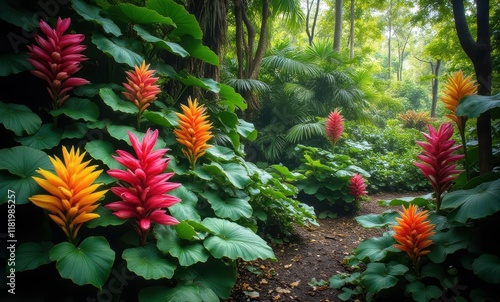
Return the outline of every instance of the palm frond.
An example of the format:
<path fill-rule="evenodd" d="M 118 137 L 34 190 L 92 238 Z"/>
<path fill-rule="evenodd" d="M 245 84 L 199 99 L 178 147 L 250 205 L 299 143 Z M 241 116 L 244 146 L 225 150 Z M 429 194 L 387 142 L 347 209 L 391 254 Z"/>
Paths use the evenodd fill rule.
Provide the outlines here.
<path fill-rule="evenodd" d="M 319 74 L 320 70 L 317 65 L 309 62 L 299 60 L 295 54 L 289 51 L 285 52 L 283 51 L 264 57 L 262 61 L 262 65 L 264 68 L 275 69 L 288 74 L 302 76 L 314 76 Z"/>
<path fill-rule="evenodd" d="M 313 116 L 309 121 L 304 123 L 298 124 L 289 129 L 286 135 L 286 140 L 294 144 L 311 138 L 315 136 L 325 136 L 325 130 L 324 121 L 312 120 Z"/>
<path fill-rule="evenodd" d="M 254 79 L 242 79 L 233 78 L 225 80 L 226 84 L 232 87 L 238 92 L 254 92 L 263 93 L 269 90 L 269 86 L 265 83 L 261 81 Z"/>

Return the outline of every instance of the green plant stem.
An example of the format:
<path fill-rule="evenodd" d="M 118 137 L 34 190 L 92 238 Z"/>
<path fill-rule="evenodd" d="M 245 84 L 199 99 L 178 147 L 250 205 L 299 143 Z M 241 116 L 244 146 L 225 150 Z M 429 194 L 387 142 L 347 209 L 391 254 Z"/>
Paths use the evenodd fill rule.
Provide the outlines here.
<path fill-rule="evenodd" d="M 467 148 L 465 136 L 465 130 L 461 129 L 463 130 L 460 130 L 460 135 L 462 143 L 463 151 L 465 156 L 464 157 L 465 164 L 466 176 L 467 181 L 471 180 L 470 179 L 470 170 L 469 163 L 467 155 Z M 465 124 L 464 127 L 465 129 Z"/>

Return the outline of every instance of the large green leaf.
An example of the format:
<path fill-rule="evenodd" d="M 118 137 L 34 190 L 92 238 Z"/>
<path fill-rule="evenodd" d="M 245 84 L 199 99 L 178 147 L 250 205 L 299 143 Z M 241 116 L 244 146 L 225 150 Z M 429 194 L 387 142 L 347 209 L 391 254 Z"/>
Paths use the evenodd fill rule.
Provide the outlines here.
<path fill-rule="evenodd" d="M 489 283 L 496 284 L 500 284 L 500 259 L 498 256 L 490 254 L 484 254 L 475 259 L 472 264 L 473 272 L 480 278 L 485 281 Z"/>
<path fill-rule="evenodd" d="M 66 126 L 65 126 L 62 134 L 61 139 L 70 138 L 75 138 L 80 139 L 84 137 L 89 129 L 86 123 L 80 122 L 74 122 L 70 124 Z"/>
<path fill-rule="evenodd" d="M 152 43 L 159 48 L 166 50 L 173 54 L 183 57 L 189 56 L 189 53 L 180 45 L 174 42 L 166 41 L 150 34 L 146 29 L 136 24 L 133 28 L 141 38 L 148 42 Z"/>
<path fill-rule="evenodd" d="M 182 45 L 186 51 L 190 54 L 190 56 L 198 59 L 215 66 L 219 66 L 220 64 L 218 55 L 207 46 L 203 45 L 202 39 L 196 39 L 188 35 L 184 35 L 186 36 L 181 37 Z"/>
<path fill-rule="evenodd" d="M 0 18 L 6 22 L 13 24 L 23 29 L 27 33 L 32 33 L 35 28 L 38 28 L 38 15 L 27 9 L 24 9 L 24 5 L 19 5 L 19 2 L 6 1 L 0 1 Z M 11 31 L 8 35 L 13 34 L 21 41 L 26 40 L 25 44 L 29 42 L 25 37 L 18 36 L 17 34 Z M 12 7 L 12 5 L 17 2 L 18 5 Z M 16 52 L 20 50 L 16 47 L 14 47 Z M 42 11 L 39 12 L 42 13 Z"/>
<path fill-rule="evenodd" d="M 162 112 L 145 110 L 143 114 L 144 117 L 149 121 L 163 127 L 168 127 L 170 128 L 178 126 L 178 119 L 175 113 L 176 112 L 172 110 L 167 113 Z"/>
<path fill-rule="evenodd" d="M 145 132 L 141 132 L 136 130 L 135 128 L 131 126 L 119 125 L 108 125 L 107 129 L 108 129 L 109 134 L 113 137 L 119 140 L 122 140 L 126 142 L 131 146 L 131 144 L 128 133 L 129 132 L 133 133 L 139 140 L 139 141 L 143 141 L 145 134 Z M 166 144 L 164 140 L 160 137 L 158 137 L 155 145 L 154 149 L 163 148 L 167 145 Z"/>
<path fill-rule="evenodd" d="M 427 286 L 422 283 L 423 282 L 418 281 L 414 281 L 406 286 L 406 292 L 411 293 L 413 300 L 417 302 L 426 302 L 431 301 L 438 298 L 442 296 L 442 291 L 438 287 L 433 285 Z"/>
<path fill-rule="evenodd" d="M 209 301 L 204 301 L 201 297 L 200 291 L 198 286 L 191 283 L 182 282 L 177 284 L 174 288 L 169 288 L 161 286 L 149 287 L 142 289 L 139 293 L 139 302 L 185 302 L 187 301 L 192 302 L 207 302 Z M 217 300 L 212 302 L 218 302 Z"/>
<path fill-rule="evenodd" d="M 209 165 L 203 165 L 202 168 L 205 171 L 212 174 L 225 177 L 228 181 L 238 189 L 242 189 L 249 183 L 250 179 L 249 175 L 244 166 L 236 163 L 220 164 L 214 162 Z"/>
<path fill-rule="evenodd" d="M 127 64 L 131 67 L 139 66 L 144 59 L 141 55 L 129 49 L 126 44 L 122 42 L 118 39 L 113 39 L 111 40 L 99 33 L 94 33 L 92 36 L 92 43 L 96 45 L 96 47 L 108 55 L 112 56 L 116 62 L 121 63 Z"/>
<path fill-rule="evenodd" d="M 448 220 L 464 223 L 469 219 L 480 219 L 494 214 L 500 210 L 500 179 L 494 181 L 483 183 L 472 189 L 466 190 L 458 190 L 449 193 L 444 196 L 441 206 L 442 209 L 454 209 L 448 216 Z"/>
<path fill-rule="evenodd" d="M 91 284 L 100 289 L 107 280 L 112 268 L 115 256 L 115 252 L 111 248 L 105 237 L 98 237 L 88 237 L 81 242 L 78 247 L 68 242 L 59 243 L 50 250 L 50 260 L 57 261 L 56 265 L 61 277 L 72 280 L 75 284 L 80 285 Z"/>
<path fill-rule="evenodd" d="M 214 79 L 204 78 L 198 78 L 183 71 L 177 75 L 176 79 L 183 84 L 187 86 L 194 86 L 202 88 L 210 91 L 214 93 L 219 93 L 220 89 L 219 87 L 219 83 L 213 80 Z"/>
<path fill-rule="evenodd" d="M 96 23 L 102 26 L 105 32 L 112 34 L 117 37 L 123 35 L 120 29 L 111 19 L 103 17 L 100 13 L 101 13 L 102 9 L 96 6 L 89 5 L 80 0 L 71 1 L 73 9 L 81 16 L 86 20 L 92 22 Z"/>
<path fill-rule="evenodd" d="M 237 155 L 236 155 L 234 151 L 228 148 L 223 146 L 214 145 L 207 149 L 206 154 L 209 159 L 220 161 L 220 160 L 229 161 L 235 159 Z"/>
<path fill-rule="evenodd" d="M 251 141 L 255 140 L 257 137 L 257 132 L 253 124 L 245 121 L 246 120 L 240 119 L 239 118 L 239 123 L 237 126 L 237 132 L 242 136 Z"/>
<path fill-rule="evenodd" d="M 251 197 L 247 196 L 244 198 L 222 198 L 213 192 L 205 191 L 200 193 L 211 205 L 215 213 L 218 217 L 225 218 L 229 218 L 234 221 L 236 221 L 242 217 L 249 218 L 252 216 L 252 208 L 248 201 Z"/>
<path fill-rule="evenodd" d="M 391 232 L 386 232 L 380 237 L 370 238 L 365 240 L 358 245 L 357 252 L 357 257 L 362 260 L 367 257 L 373 262 L 382 260 L 386 256 L 388 252 L 394 252 L 398 251 L 394 246 L 395 240 L 392 236 Z"/>
<path fill-rule="evenodd" d="M 387 212 L 380 214 L 369 214 L 355 217 L 356 221 L 362 226 L 365 228 L 384 228 L 388 226 L 396 224 L 395 218 L 400 215 L 398 213 L 394 211 L 389 211 L 391 212 Z"/>
<path fill-rule="evenodd" d="M 15 192 L 15 200 L 16 204 L 24 204 L 29 202 L 28 198 L 33 195 L 44 192 L 31 177 L 40 175 L 35 171 L 40 168 L 46 170 L 53 171 L 53 166 L 45 152 L 27 147 L 21 146 L 16 147 L 0 149 L 0 204 L 6 203 L 8 199 L 8 190 Z"/>
<path fill-rule="evenodd" d="M 129 3 L 125 3 L 111 6 L 104 11 L 112 17 L 128 23 L 139 24 L 149 24 L 158 23 L 169 26 L 175 26 L 171 18 L 166 17 L 161 15 L 157 12 L 151 9 L 144 7 L 140 7 Z"/>
<path fill-rule="evenodd" d="M 483 113 L 491 109 L 500 108 L 500 93 L 492 96 L 476 95 L 470 95 L 465 97 L 461 99 L 457 107 L 456 112 L 457 116 L 466 116 L 470 118 L 477 118 Z"/>
<path fill-rule="evenodd" d="M 127 268 L 136 274 L 146 279 L 152 279 L 171 278 L 173 275 L 176 268 L 176 265 L 172 263 L 162 256 L 161 252 L 152 244 L 148 244 L 148 245 L 136 248 L 128 248 L 123 251 L 122 257 L 127 263 Z"/>
<path fill-rule="evenodd" d="M 94 140 L 89 142 L 85 144 L 85 149 L 89 154 L 93 158 L 101 161 L 111 169 L 120 169 L 124 167 L 111 156 L 115 153 L 115 148 L 111 142 L 99 140 Z"/>
<path fill-rule="evenodd" d="M 435 263 L 441 263 L 446 260 L 447 256 L 450 255 L 458 250 L 467 248 L 469 242 L 470 234 L 469 230 L 466 228 L 460 228 L 456 227 L 443 232 L 438 232 L 434 235 L 431 238 L 433 242 L 429 249 L 431 252 L 427 255 L 431 261 Z"/>
<path fill-rule="evenodd" d="M 28 243 L 24 243 L 17 247 L 16 252 L 16 271 L 22 272 L 20 271 L 32 270 L 37 268 L 42 265 L 50 263 L 49 252 L 53 246 L 53 242 L 48 242 L 34 243 L 30 242 Z"/>
<path fill-rule="evenodd" d="M 186 10 L 184 6 L 179 4 L 172 0 L 147 0 L 146 7 L 154 10 L 163 16 L 170 17 L 176 25 L 176 28 L 168 35 L 173 35 L 179 37 L 186 35 L 191 36 L 196 39 L 202 39 L 203 34 L 198 22 L 195 17 Z"/>
<path fill-rule="evenodd" d="M 378 203 L 381 206 L 398 206 L 402 205 L 406 207 L 411 204 L 418 205 L 416 206 L 422 207 L 429 208 L 429 204 L 433 202 L 433 200 L 432 193 L 430 193 L 425 195 L 417 197 L 399 197 L 394 199 L 384 200 L 379 200 Z"/>
<path fill-rule="evenodd" d="M 138 109 L 132 102 L 121 99 L 111 88 L 106 87 L 99 89 L 99 94 L 105 104 L 112 108 L 114 111 L 118 111 L 131 114 L 138 114 Z"/>
<path fill-rule="evenodd" d="M 16 74 L 33 68 L 31 64 L 26 60 L 28 56 L 25 52 L 22 52 L 14 54 L 4 54 L 0 55 L 0 77 L 7 76 L 11 74 Z"/>
<path fill-rule="evenodd" d="M 210 255 L 201 243 L 197 242 L 189 242 L 191 243 L 182 242 L 182 244 L 177 232 L 173 227 L 163 226 L 155 226 L 155 236 L 157 239 L 157 246 L 159 250 L 172 256 L 178 258 L 179 264 L 184 267 L 192 265 L 199 262 L 206 262 Z"/>
<path fill-rule="evenodd" d="M 100 217 L 91 220 L 86 223 L 86 227 L 90 228 L 94 228 L 99 226 L 104 227 L 111 225 L 113 226 L 125 224 L 124 223 L 128 221 L 124 219 L 121 219 L 116 216 L 109 210 L 102 206 L 98 206 L 94 212 L 95 213 L 100 215 Z"/>
<path fill-rule="evenodd" d="M 54 129 L 52 124 L 43 124 L 38 130 L 35 134 L 29 136 L 17 137 L 16 136 L 15 140 L 25 146 L 41 150 L 46 149 L 50 149 L 58 145 L 59 145 L 62 135 L 62 131 L 59 129 Z"/>
<path fill-rule="evenodd" d="M 171 215 L 180 221 L 183 220 L 190 220 L 201 221 L 201 218 L 196 209 L 196 206 L 198 199 L 196 195 L 185 187 L 181 185 L 181 186 L 170 192 L 169 193 L 170 195 L 175 196 L 181 199 L 181 202 L 175 204 L 168 208 L 171 214 Z"/>
<path fill-rule="evenodd" d="M 236 107 L 241 108 L 239 109 L 244 110 L 248 107 L 243 97 L 230 86 L 226 84 L 221 83 L 219 84 L 220 92 L 221 97 L 222 96 L 223 100 L 219 101 L 219 104 L 227 106 L 230 110 L 234 111 Z"/>
<path fill-rule="evenodd" d="M 96 121 L 99 116 L 99 110 L 96 104 L 87 99 L 73 97 L 65 101 L 62 107 L 49 112 L 53 116 L 58 116 L 63 114 L 75 120 L 82 119 L 86 121 L 92 122 Z"/>
<path fill-rule="evenodd" d="M 368 292 L 373 293 L 377 293 L 383 289 L 392 287 L 392 286 L 396 285 L 399 279 L 397 276 L 402 276 L 409 268 L 401 264 L 370 263 L 369 262 L 361 280 L 362 285 L 366 288 Z"/>
<path fill-rule="evenodd" d="M 42 122 L 39 116 L 31 111 L 29 108 L 24 105 L 8 103 L 6 104 L 0 101 L 0 112 L 3 114 L 0 114 L 0 124 L 3 124 L 5 128 L 13 131 L 15 135 L 20 136 L 25 132 L 28 134 L 34 134 L 41 126 Z"/>
<path fill-rule="evenodd" d="M 204 240 L 204 245 L 214 257 L 218 258 L 227 257 L 231 259 L 235 259 L 240 258 L 246 261 L 254 260 L 258 258 L 265 259 L 276 259 L 273 251 L 264 240 L 250 230 L 236 223 L 227 220 L 215 218 L 207 218 L 203 220 L 202 224 L 208 228 L 214 235 Z"/>

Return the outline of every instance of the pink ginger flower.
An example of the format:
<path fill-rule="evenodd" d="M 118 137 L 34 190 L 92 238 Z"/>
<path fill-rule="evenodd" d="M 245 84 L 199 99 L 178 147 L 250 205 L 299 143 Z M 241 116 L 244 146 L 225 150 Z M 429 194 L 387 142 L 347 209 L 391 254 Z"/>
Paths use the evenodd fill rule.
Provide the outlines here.
<path fill-rule="evenodd" d="M 334 145 L 336 144 L 341 137 L 344 130 L 344 119 L 340 112 L 341 112 L 341 110 L 337 108 L 332 112 L 331 112 L 326 120 L 325 127 L 327 137 L 330 142 Z"/>
<path fill-rule="evenodd" d="M 125 151 L 121 150 L 116 151 L 119 156 L 113 156 L 118 162 L 127 168 L 127 170 L 111 169 L 107 173 L 121 182 L 118 186 L 113 187 L 109 190 L 122 199 L 121 201 L 113 202 L 104 207 L 114 211 L 114 215 L 122 219 L 126 219 L 135 218 L 136 224 L 135 228 L 141 240 L 141 244 L 144 245 L 148 234 L 151 229 L 152 222 L 164 225 L 174 225 L 179 223 L 176 219 L 166 213 L 166 209 L 181 200 L 179 198 L 166 194 L 180 186 L 180 184 L 166 181 L 175 173 L 163 173 L 167 167 L 170 159 L 162 156 L 169 150 L 165 149 L 152 150 L 155 144 L 158 136 L 158 129 L 152 132 L 148 129 L 142 142 L 140 142 L 136 136 L 129 132 L 129 137 L 136 155 L 136 157 Z"/>
<path fill-rule="evenodd" d="M 47 89 L 53 103 L 53 108 L 59 108 L 69 97 L 68 92 L 75 87 L 87 84 L 90 82 L 82 78 L 74 77 L 70 77 L 75 73 L 81 69 L 80 63 L 87 59 L 81 52 L 86 49 L 86 46 L 80 44 L 85 38 L 83 34 L 63 34 L 69 27 L 71 22 L 70 18 L 63 19 L 58 18 L 55 29 L 52 29 L 44 20 L 39 21 L 40 30 L 46 35 L 47 39 L 43 39 L 40 35 L 35 35 L 35 39 L 38 45 L 27 45 L 29 50 L 28 54 L 30 58 L 26 59 L 36 68 L 30 72 L 36 76 L 46 81 L 49 85 Z"/>
<path fill-rule="evenodd" d="M 361 174 L 355 173 L 351 178 L 349 184 L 350 191 L 349 193 L 356 199 L 367 195 L 365 180 Z"/>
<path fill-rule="evenodd" d="M 455 140 L 450 139 L 453 134 L 454 129 L 452 124 L 448 122 L 441 125 L 437 131 L 430 125 L 428 124 L 429 134 L 422 133 L 426 139 L 428 143 L 419 141 L 415 142 L 425 150 L 417 157 L 421 162 L 414 163 L 429 180 L 435 193 L 436 199 L 437 210 L 439 210 L 441 202 L 441 195 L 451 187 L 453 182 L 463 170 L 457 170 L 455 162 L 463 158 L 464 154 L 451 154 L 462 147 L 461 145 L 454 146 Z"/>

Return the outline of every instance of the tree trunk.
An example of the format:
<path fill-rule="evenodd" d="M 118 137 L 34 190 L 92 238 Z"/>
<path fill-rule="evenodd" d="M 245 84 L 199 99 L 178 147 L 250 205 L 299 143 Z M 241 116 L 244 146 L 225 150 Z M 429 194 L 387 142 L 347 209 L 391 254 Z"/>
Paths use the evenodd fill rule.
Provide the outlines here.
<path fill-rule="evenodd" d="M 430 114 L 431 118 L 437 117 L 436 116 L 436 110 L 438 98 L 439 77 L 439 72 L 441 63 L 441 59 L 437 59 L 435 66 L 434 66 L 431 61 L 431 69 L 434 76 L 432 80 L 432 97 L 431 112 Z"/>
<path fill-rule="evenodd" d="M 389 26 L 388 41 L 388 80 L 391 80 L 391 65 L 392 55 L 391 51 L 392 33 L 392 0 L 390 2 L 390 3 L 388 15 Z"/>
<path fill-rule="evenodd" d="M 338 52 L 340 52 L 341 43 L 342 29 L 342 9 L 343 7 L 342 0 L 335 0 L 335 17 L 334 34 L 333 49 Z"/>
<path fill-rule="evenodd" d="M 355 18 L 354 13 L 354 0 L 351 0 L 350 3 L 350 32 L 349 41 L 350 55 L 350 59 L 353 59 L 354 57 L 354 22 Z"/>
<path fill-rule="evenodd" d="M 477 42 L 473 39 L 466 20 L 463 0 L 452 0 L 453 12 L 457 34 L 461 45 L 465 52 L 473 63 L 478 83 L 478 95 L 491 95 L 492 64 L 491 59 L 491 45 L 489 27 L 489 0 L 476 0 L 477 16 Z M 480 175 L 489 172 L 493 169 L 492 147 L 491 126 L 491 120 L 489 111 L 480 115 L 477 120 L 477 129 L 479 154 Z"/>
<path fill-rule="evenodd" d="M 319 13 L 320 0 L 307 0 L 306 21 L 306 33 L 308 37 L 308 42 L 310 46 L 313 44 L 313 41 L 315 33 L 315 29 L 317 22 L 318 13 Z M 314 15 L 311 26 L 310 23 L 310 15 L 312 10 L 315 3 L 316 3 L 316 6 Z"/>

